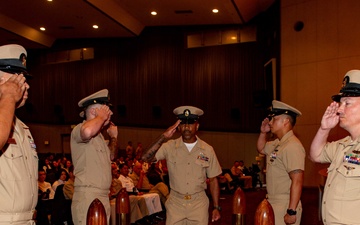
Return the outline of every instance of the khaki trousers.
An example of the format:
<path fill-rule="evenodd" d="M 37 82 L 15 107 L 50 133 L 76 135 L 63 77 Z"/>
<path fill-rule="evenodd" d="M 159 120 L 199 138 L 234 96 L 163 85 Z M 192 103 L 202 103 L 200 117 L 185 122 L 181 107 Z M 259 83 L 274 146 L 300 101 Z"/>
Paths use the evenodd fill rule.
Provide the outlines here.
<path fill-rule="evenodd" d="M 209 200 L 206 195 L 205 191 L 200 192 L 193 195 L 183 195 L 176 192 L 172 190 L 168 199 L 165 204 L 167 216 L 166 217 L 166 225 L 208 225 L 208 218 Z"/>

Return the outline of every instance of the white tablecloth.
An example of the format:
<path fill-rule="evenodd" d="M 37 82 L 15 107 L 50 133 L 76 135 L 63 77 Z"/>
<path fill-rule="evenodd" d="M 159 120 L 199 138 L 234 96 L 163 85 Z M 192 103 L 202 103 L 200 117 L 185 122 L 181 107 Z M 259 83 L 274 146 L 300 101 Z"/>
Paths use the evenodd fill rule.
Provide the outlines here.
<path fill-rule="evenodd" d="M 162 208 L 160 198 L 158 194 L 154 193 L 147 193 L 143 195 L 140 196 L 145 198 L 145 200 L 149 213 L 149 215 L 162 211 Z M 111 225 L 116 225 L 116 199 L 112 199 L 110 202 L 111 210 Z"/>
<path fill-rule="evenodd" d="M 145 199 L 148 210 L 149 211 L 149 215 L 162 211 L 162 208 L 160 198 L 158 194 L 154 193 L 147 193 L 143 195 L 142 195 Z"/>

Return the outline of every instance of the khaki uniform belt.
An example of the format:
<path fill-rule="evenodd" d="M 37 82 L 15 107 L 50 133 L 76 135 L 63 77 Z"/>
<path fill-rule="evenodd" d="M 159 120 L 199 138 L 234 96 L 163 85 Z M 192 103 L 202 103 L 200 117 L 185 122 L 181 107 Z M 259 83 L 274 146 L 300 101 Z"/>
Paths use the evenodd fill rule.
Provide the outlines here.
<path fill-rule="evenodd" d="M 290 194 L 278 194 L 272 195 L 268 194 L 267 196 L 269 199 L 276 200 L 289 200 L 290 198 Z"/>
<path fill-rule="evenodd" d="M 74 189 L 75 192 L 87 192 L 99 194 L 99 195 L 104 196 L 109 195 L 107 194 L 111 191 L 109 190 L 104 190 L 97 188 L 93 187 L 77 186 Z"/>
<path fill-rule="evenodd" d="M 202 191 L 197 193 L 191 194 L 182 194 L 177 192 L 173 190 L 171 190 L 171 194 L 179 198 L 181 198 L 185 200 L 191 200 L 191 199 L 196 197 L 197 196 L 198 196 L 204 192 Z"/>
<path fill-rule="evenodd" d="M 8 222 L 23 221 L 32 220 L 34 212 L 30 211 L 31 212 L 15 213 L 0 213 L 0 222 Z"/>

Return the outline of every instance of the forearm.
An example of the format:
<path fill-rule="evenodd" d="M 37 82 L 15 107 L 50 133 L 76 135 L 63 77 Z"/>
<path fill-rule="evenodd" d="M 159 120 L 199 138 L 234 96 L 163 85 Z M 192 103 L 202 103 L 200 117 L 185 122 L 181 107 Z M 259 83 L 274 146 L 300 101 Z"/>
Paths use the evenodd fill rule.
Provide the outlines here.
<path fill-rule="evenodd" d="M 210 182 L 209 187 L 210 185 L 210 190 L 213 202 L 214 207 L 215 206 L 219 206 L 219 199 L 220 191 L 218 182 L 217 177 L 212 177 L 214 178 L 210 178 Z"/>
<path fill-rule="evenodd" d="M 292 173 L 291 177 L 292 181 L 290 188 L 290 196 L 289 209 L 294 209 L 295 211 L 300 200 L 302 192 L 303 181 L 304 177 L 304 171 L 300 170 L 290 172 Z"/>
<path fill-rule="evenodd" d="M 110 156 L 111 160 L 114 160 L 116 153 L 118 144 L 117 146 L 117 137 L 111 137 L 109 141 L 109 145 L 108 146 L 110 150 Z"/>
<path fill-rule="evenodd" d="M 257 151 L 262 154 L 264 154 L 264 152 L 263 152 L 266 142 L 266 136 L 267 134 L 263 132 L 262 131 L 259 135 L 257 142 Z"/>
<path fill-rule="evenodd" d="M 98 117 L 94 117 L 96 118 L 87 121 L 82 125 L 80 133 L 81 135 L 82 140 L 85 141 L 89 140 L 100 132 L 102 127 L 103 127 L 104 121 Z"/>
<path fill-rule="evenodd" d="M 162 144 L 165 140 L 166 139 L 164 135 L 162 134 L 150 147 L 145 150 L 142 156 L 142 159 L 146 162 L 151 162 L 156 160 L 155 157 L 156 152 L 158 151 Z"/>
<path fill-rule="evenodd" d="M 138 189 L 142 189 L 143 182 L 144 176 L 142 175 L 140 175 L 139 179 L 136 185 L 137 190 Z"/>
<path fill-rule="evenodd" d="M 310 159 L 314 162 L 320 162 L 320 156 L 323 149 L 327 142 L 327 139 L 330 132 L 330 129 L 323 129 L 320 127 L 317 132 L 311 144 L 310 149 Z"/>
<path fill-rule="evenodd" d="M 0 125 L 1 129 L 0 130 L 0 149 L 2 149 L 5 144 L 6 144 L 9 137 L 12 126 L 14 120 L 15 104 L 15 103 L 7 99 L 2 98 L 0 101 Z"/>

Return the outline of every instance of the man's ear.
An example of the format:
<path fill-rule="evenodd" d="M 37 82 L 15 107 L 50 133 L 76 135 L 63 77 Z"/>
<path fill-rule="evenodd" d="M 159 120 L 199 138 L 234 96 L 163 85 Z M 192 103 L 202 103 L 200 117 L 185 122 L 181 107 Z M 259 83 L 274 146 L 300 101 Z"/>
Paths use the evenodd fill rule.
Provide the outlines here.
<path fill-rule="evenodd" d="M 199 124 L 197 124 L 196 129 L 197 131 L 199 128 Z"/>

